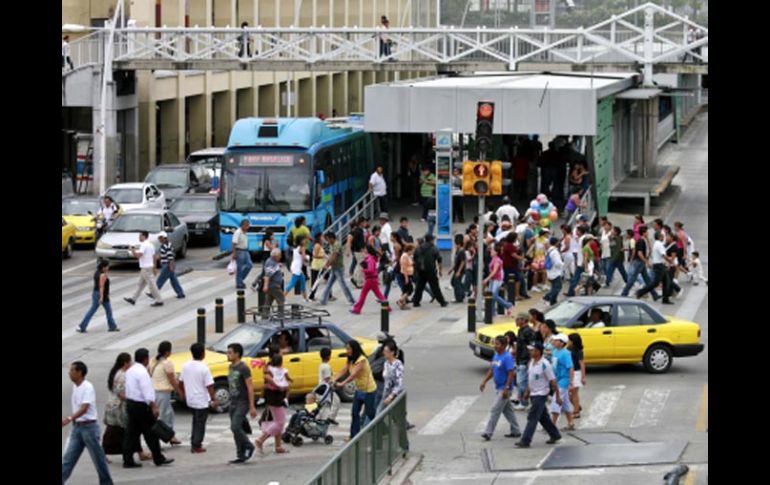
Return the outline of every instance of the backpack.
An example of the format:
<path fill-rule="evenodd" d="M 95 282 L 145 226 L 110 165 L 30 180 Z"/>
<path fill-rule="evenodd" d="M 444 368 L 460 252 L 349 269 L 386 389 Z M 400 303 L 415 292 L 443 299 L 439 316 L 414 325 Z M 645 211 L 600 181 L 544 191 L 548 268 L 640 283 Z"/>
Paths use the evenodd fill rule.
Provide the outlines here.
<path fill-rule="evenodd" d="M 379 381 L 383 381 L 383 376 L 384 364 L 386 360 L 383 353 L 383 347 L 381 344 L 368 358 L 371 371 L 373 376 L 375 380 Z"/>
<path fill-rule="evenodd" d="M 551 270 L 553 266 L 553 262 L 550 256 L 550 251 L 545 255 L 544 269 L 549 270 Z"/>

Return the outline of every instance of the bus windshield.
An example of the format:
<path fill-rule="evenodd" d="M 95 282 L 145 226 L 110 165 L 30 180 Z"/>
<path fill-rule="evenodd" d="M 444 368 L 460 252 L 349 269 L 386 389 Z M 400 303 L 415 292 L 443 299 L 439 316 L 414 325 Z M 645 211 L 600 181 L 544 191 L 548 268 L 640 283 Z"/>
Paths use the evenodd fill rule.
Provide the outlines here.
<path fill-rule="evenodd" d="M 307 154 L 282 154 L 266 153 L 258 155 L 249 154 L 238 158 L 240 163 L 229 164 L 223 169 L 221 199 L 221 210 L 239 212 L 304 212 L 312 209 L 311 196 L 311 172 Z M 299 166 L 294 164 L 303 155 L 304 159 Z"/>

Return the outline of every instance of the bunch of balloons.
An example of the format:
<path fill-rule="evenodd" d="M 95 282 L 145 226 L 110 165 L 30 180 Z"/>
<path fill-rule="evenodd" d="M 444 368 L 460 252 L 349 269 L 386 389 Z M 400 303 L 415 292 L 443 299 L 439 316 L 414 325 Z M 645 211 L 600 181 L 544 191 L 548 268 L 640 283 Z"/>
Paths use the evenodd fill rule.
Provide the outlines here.
<path fill-rule="evenodd" d="M 526 215 L 532 218 L 542 228 L 551 228 L 552 223 L 558 220 L 558 212 L 555 206 L 550 202 L 545 194 L 540 194 L 530 202 L 530 207 L 527 211 Z"/>

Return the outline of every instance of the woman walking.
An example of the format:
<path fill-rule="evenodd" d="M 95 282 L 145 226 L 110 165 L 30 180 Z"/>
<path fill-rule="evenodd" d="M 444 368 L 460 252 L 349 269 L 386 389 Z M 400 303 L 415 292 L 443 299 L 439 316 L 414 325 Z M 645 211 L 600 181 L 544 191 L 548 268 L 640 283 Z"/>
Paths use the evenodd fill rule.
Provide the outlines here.
<path fill-rule="evenodd" d="M 265 366 L 264 377 L 264 398 L 267 407 L 261 420 L 262 435 L 255 441 L 255 445 L 261 454 L 264 454 L 263 444 L 271 435 L 275 438 L 275 452 L 280 454 L 288 452 L 282 447 L 281 436 L 285 423 L 285 411 L 284 400 L 289 388 L 289 378 L 287 370 L 283 366 L 283 357 L 279 353 L 272 356 L 269 366 Z"/>
<path fill-rule="evenodd" d="M 104 421 L 106 427 L 102 443 L 106 455 L 123 454 L 123 441 L 128 419 L 125 391 L 125 373 L 132 364 L 132 359 L 129 353 L 123 352 L 117 356 L 115 363 L 109 373 L 107 382 L 110 393 L 110 397 L 106 403 Z M 151 460 L 151 453 L 143 451 L 138 439 L 133 445 L 133 451 L 138 453 L 141 461 Z"/>
<path fill-rule="evenodd" d="M 569 396 L 573 406 L 573 418 L 580 418 L 580 413 L 582 409 L 580 404 L 579 389 L 586 384 L 586 375 L 584 358 L 583 353 L 583 345 L 581 336 L 577 333 L 573 333 L 568 336 L 569 341 L 567 347 L 571 353 L 574 371 L 574 376 L 571 389 L 569 391 Z"/>
<path fill-rule="evenodd" d="M 416 247 L 414 243 L 407 243 L 405 246 L 399 261 L 400 270 L 397 276 L 401 279 L 402 294 L 397 304 L 401 310 L 408 309 L 409 298 L 414 290 L 413 278 L 414 272 L 414 264 L 413 257 Z"/>
<path fill-rule="evenodd" d="M 108 276 L 109 264 L 108 260 L 100 260 L 97 265 L 97 268 L 93 276 L 92 304 L 81 322 L 76 329 L 78 333 L 85 333 L 91 319 L 100 305 L 103 306 L 106 314 L 109 332 L 116 332 L 120 330 L 114 320 L 109 296 L 110 290 L 110 281 Z"/>
<path fill-rule="evenodd" d="M 366 298 L 370 291 L 374 293 L 379 302 L 386 304 L 387 300 L 380 290 L 379 286 L 377 269 L 378 265 L 378 259 L 376 251 L 371 245 L 366 246 L 367 255 L 362 263 L 365 280 L 363 287 L 358 300 L 350 311 L 352 314 L 360 314 Z M 387 310 L 390 311 L 390 306 Z"/>
<path fill-rule="evenodd" d="M 490 250 L 491 260 L 489 266 L 489 276 L 483 280 L 484 285 L 489 285 L 489 290 L 492 294 L 492 298 L 505 308 L 505 316 L 511 316 L 513 304 L 505 300 L 499 295 L 499 291 L 502 286 L 503 280 L 503 262 L 500 256 L 502 244 L 499 243 L 495 244 L 490 244 Z"/>
<path fill-rule="evenodd" d="M 347 361 L 347 366 L 332 379 L 338 388 L 346 386 L 349 382 L 355 382 L 356 389 L 351 411 L 352 415 L 350 434 L 348 441 L 353 438 L 359 433 L 361 426 L 361 409 L 363 405 L 366 417 L 370 421 L 374 419 L 376 412 L 374 405 L 376 391 L 377 387 L 367 358 L 357 340 L 351 339 L 346 343 Z M 338 382 L 344 374 L 349 375 L 343 381 Z"/>
<path fill-rule="evenodd" d="M 382 398 L 379 405 L 376 410 L 376 414 L 380 414 L 384 408 L 388 406 L 404 389 L 403 382 L 403 375 L 404 367 L 402 362 L 396 358 L 398 351 L 395 341 L 388 339 L 383 344 L 383 354 L 385 358 L 385 362 L 383 368 L 383 374 L 384 384 Z"/>
<path fill-rule="evenodd" d="M 315 285 L 318 278 L 326 262 L 326 253 L 323 247 L 323 237 L 321 232 L 315 234 L 312 252 L 311 269 L 311 286 L 312 290 L 309 296 L 309 300 L 314 301 L 317 288 Z"/>
<path fill-rule="evenodd" d="M 162 341 L 158 347 L 158 353 L 155 359 L 151 364 L 151 376 L 153 385 L 156 395 L 156 402 L 160 410 L 159 419 L 161 420 L 171 428 L 174 429 L 174 425 L 175 417 L 173 408 L 171 404 L 171 392 L 175 391 L 179 397 L 183 395 L 176 376 L 174 365 L 168 358 L 172 352 L 172 344 L 168 341 Z M 172 445 L 179 445 L 182 443 L 174 436 L 169 443 Z"/>

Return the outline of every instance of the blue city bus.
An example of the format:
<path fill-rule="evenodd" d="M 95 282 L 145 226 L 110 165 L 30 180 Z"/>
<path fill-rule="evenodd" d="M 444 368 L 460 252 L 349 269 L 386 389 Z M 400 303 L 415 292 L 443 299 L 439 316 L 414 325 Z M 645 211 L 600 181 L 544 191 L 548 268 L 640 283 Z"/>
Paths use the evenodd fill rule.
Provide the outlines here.
<path fill-rule="evenodd" d="M 303 215 L 312 234 L 323 231 L 368 190 L 368 179 L 373 170 L 377 146 L 375 137 L 356 127 L 335 127 L 317 118 L 285 118 L 281 119 L 247 118 L 236 121 L 231 131 L 222 169 L 220 200 L 220 250 L 227 253 L 232 247 L 232 235 L 244 218 L 250 219 L 249 250 L 253 254 L 261 251 L 262 240 L 266 230 L 272 229 L 277 243 L 285 250 L 288 234 L 298 216 Z"/>

